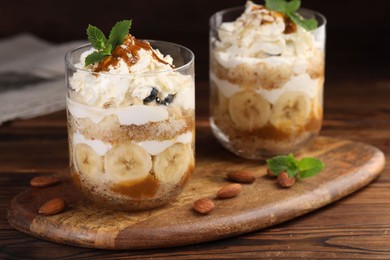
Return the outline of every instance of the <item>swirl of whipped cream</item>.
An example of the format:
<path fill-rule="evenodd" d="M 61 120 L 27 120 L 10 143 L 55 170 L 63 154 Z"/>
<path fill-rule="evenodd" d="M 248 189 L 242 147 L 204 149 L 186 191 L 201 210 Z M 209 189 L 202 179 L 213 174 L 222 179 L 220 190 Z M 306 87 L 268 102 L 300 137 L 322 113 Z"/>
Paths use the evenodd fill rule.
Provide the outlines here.
<path fill-rule="evenodd" d="M 79 63 L 74 65 L 78 69 L 69 80 L 70 85 L 72 89 L 72 99 L 84 105 L 100 108 L 106 108 L 125 107 L 131 105 L 138 105 L 142 104 L 142 100 L 149 96 L 153 88 L 158 90 L 162 98 L 166 97 L 170 94 L 180 96 L 180 92 L 189 92 L 186 89 L 194 90 L 194 81 L 191 75 L 184 75 L 179 72 L 172 70 L 173 58 L 168 55 L 164 56 L 159 50 L 153 49 L 146 41 L 138 41 L 134 37 L 128 36 L 132 39 L 119 46 L 114 50 L 122 55 L 114 58 L 112 64 L 99 68 L 102 63 L 96 64 L 85 68 L 85 58 L 95 50 L 92 48 L 81 54 Z M 183 102 L 177 105 L 188 107 L 188 103 L 194 97 L 190 95 L 185 100 L 179 99 L 173 102 Z M 137 46 L 134 42 L 142 46 L 142 47 Z"/>
<path fill-rule="evenodd" d="M 315 47 L 315 40 L 311 32 L 305 30 L 297 25 L 296 31 L 292 33 L 285 33 L 287 21 L 283 14 L 266 9 L 264 6 L 255 4 L 251 1 L 247 1 L 244 13 L 234 21 L 222 23 L 218 31 L 220 41 L 216 42 L 216 51 L 225 52 L 234 57 L 245 57 L 262 59 L 270 57 L 309 57 Z"/>

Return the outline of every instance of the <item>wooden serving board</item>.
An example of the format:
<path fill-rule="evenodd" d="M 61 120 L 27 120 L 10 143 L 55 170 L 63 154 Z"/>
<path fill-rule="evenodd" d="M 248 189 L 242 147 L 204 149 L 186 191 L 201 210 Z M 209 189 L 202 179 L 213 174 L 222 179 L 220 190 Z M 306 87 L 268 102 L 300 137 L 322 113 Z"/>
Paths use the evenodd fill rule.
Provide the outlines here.
<path fill-rule="evenodd" d="M 288 189 L 281 188 L 277 185 L 276 180 L 266 176 L 266 166 L 258 161 L 251 161 L 239 158 L 226 151 L 216 141 L 207 126 L 198 128 L 197 137 L 197 161 L 195 173 L 183 192 L 176 201 L 164 207 L 148 211 L 131 213 L 106 210 L 97 207 L 84 198 L 71 182 L 66 171 L 58 173 L 62 180 L 60 184 L 45 188 L 30 188 L 15 197 L 11 202 L 8 212 L 8 219 L 12 226 L 25 233 L 44 239 L 60 243 L 85 247 L 109 249 L 141 249 L 167 247 L 191 244 L 215 240 L 250 232 L 264 228 L 292 219 L 336 201 L 367 185 L 380 175 L 385 163 L 384 154 L 376 148 L 367 144 L 325 137 L 320 137 L 296 156 L 315 156 L 324 161 L 326 168 L 317 176 L 297 182 L 294 186 Z M 240 195 L 231 199 L 219 200 L 214 197 L 219 188 L 229 183 L 225 176 L 227 172 L 236 169 L 244 169 L 254 171 L 259 178 L 252 184 L 243 185 Z M 65 198 L 67 206 L 62 213 L 52 216 L 44 216 L 37 213 L 40 206 L 48 200 L 57 197 Z M 215 209 L 207 215 L 201 215 L 192 209 L 194 200 L 207 196 L 215 202 Z"/>

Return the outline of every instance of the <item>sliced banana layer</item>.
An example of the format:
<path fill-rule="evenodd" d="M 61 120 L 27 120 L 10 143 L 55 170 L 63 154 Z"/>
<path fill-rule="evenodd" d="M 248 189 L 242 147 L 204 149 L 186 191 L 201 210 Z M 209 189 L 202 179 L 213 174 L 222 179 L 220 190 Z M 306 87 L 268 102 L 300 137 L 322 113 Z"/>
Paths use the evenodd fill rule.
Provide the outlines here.
<path fill-rule="evenodd" d="M 294 131 L 303 126 L 309 121 L 311 112 L 312 104 L 310 98 L 301 92 L 286 92 L 279 97 L 274 106 L 272 111 L 272 115 L 270 121 L 276 128 L 289 131 Z"/>
<path fill-rule="evenodd" d="M 74 153 L 77 170 L 78 170 L 80 174 L 81 174 L 89 179 L 93 179 L 98 178 L 99 174 L 103 174 L 103 157 L 99 156 L 89 145 L 82 143 L 80 143 L 75 145 L 74 149 Z"/>
<path fill-rule="evenodd" d="M 187 172 L 189 167 L 194 161 L 194 156 L 193 151 L 190 144 L 176 143 L 166 149 L 161 153 L 156 156 L 153 161 L 153 170 L 156 177 L 161 181 L 166 183 L 173 184 L 178 183 L 186 172 Z"/>
<path fill-rule="evenodd" d="M 221 91 L 218 91 L 218 111 L 220 114 L 224 114 L 228 112 L 229 106 L 229 102 L 228 98 L 225 97 Z"/>
<path fill-rule="evenodd" d="M 129 142 L 117 145 L 106 154 L 104 164 L 105 170 L 108 175 L 110 179 L 116 182 L 123 181 L 127 181 L 146 178 L 152 168 L 152 162 L 151 157 L 144 149 L 137 145 Z"/>
<path fill-rule="evenodd" d="M 237 93 L 230 98 L 229 107 L 229 113 L 232 120 L 236 125 L 239 129 L 247 131 L 258 129 L 262 127 L 267 123 L 270 118 L 271 114 L 271 107 L 267 100 L 257 93 L 253 91 L 244 91 Z"/>

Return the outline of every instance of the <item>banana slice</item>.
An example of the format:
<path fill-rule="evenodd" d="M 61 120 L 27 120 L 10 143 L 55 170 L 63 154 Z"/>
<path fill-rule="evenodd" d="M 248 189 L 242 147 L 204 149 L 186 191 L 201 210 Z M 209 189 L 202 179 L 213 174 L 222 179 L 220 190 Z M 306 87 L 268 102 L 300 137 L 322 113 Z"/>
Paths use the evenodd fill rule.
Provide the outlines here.
<path fill-rule="evenodd" d="M 271 114 L 271 107 L 267 100 L 257 93 L 252 91 L 244 91 L 237 93 L 230 98 L 229 105 L 229 113 L 232 120 L 236 125 L 237 128 L 241 130 L 249 131 L 261 128 L 267 123 L 270 118 Z"/>
<path fill-rule="evenodd" d="M 218 91 L 218 104 L 219 108 L 218 110 L 220 114 L 224 114 L 228 112 L 229 106 L 229 102 L 228 98 L 225 97 L 221 91 Z"/>
<path fill-rule="evenodd" d="M 303 126 L 307 123 L 310 118 L 311 111 L 312 105 L 310 98 L 304 94 L 300 92 L 286 92 L 279 97 L 275 104 L 273 108 L 272 115 L 270 121 L 276 128 L 287 131 L 295 131 Z"/>
<path fill-rule="evenodd" d="M 189 168 L 194 162 L 194 156 L 193 151 L 190 144 L 176 143 L 166 149 L 155 157 L 153 163 L 153 170 L 156 177 L 161 181 L 166 183 L 173 184 L 178 183 L 182 178 Z"/>
<path fill-rule="evenodd" d="M 88 144 L 80 143 L 75 145 L 74 149 L 74 153 L 76 165 L 77 169 L 81 175 L 91 180 L 95 179 L 99 177 L 99 175 L 103 173 L 103 158 L 96 153 Z"/>
<path fill-rule="evenodd" d="M 108 152 L 106 153 L 105 158 L 104 164 L 106 172 L 111 180 L 118 182 L 125 181 L 140 179 L 147 177 L 149 173 L 152 168 L 152 162 L 151 157 L 144 149 L 137 145 L 128 141 L 127 143 L 123 143 L 116 146 Z"/>

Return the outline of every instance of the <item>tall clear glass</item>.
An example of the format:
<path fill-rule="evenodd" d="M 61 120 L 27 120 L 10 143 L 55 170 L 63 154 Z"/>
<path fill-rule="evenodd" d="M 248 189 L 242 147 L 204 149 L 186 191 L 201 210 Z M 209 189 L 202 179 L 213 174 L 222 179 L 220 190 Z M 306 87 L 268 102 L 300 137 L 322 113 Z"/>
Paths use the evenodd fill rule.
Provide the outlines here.
<path fill-rule="evenodd" d="M 300 9 L 299 13 L 306 18 L 315 18 L 318 22 L 318 28 L 310 32 L 301 30 L 295 34 L 287 31 L 287 27 L 281 37 L 277 38 L 269 28 L 265 28 L 261 37 L 256 37 L 256 33 L 243 32 L 239 34 L 233 30 L 226 30 L 244 11 L 244 7 L 237 7 L 216 12 L 210 19 L 210 122 L 213 133 L 218 140 L 225 148 L 239 156 L 250 159 L 266 159 L 274 155 L 285 154 L 295 152 L 307 144 L 319 134 L 322 125 L 325 45 L 325 34 L 326 20 L 323 15 L 309 9 Z M 252 51 L 256 48 L 270 51 Z M 268 23 L 264 19 L 262 24 Z M 242 53 L 250 53 L 248 56 Z"/>
<path fill-rule="evenodd" d="M 178 196 L 194 170 L 195 120 L 194 54 L 187 48 L 173 43 L 158 41 L 149 41 L 153 49 L 158 49 L 162 54 L 171 56 L 175 67 L 168 70 L 148 73 L 112 74 L 105 72 L 92 72 L 84 69 L 80 64 L 80 59 L 91 47 L 90 45 L 82 46 L 67 53 L 65 58 L 67 89 L 67 112 L 71 175 L 75 183 L 84 193 L 89 198 L 98 204 L 111 209 L 126 210 L 144 210 L 167 204 Z"/>

